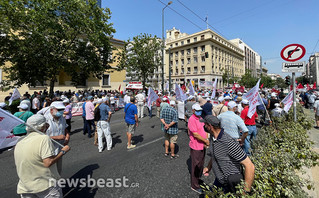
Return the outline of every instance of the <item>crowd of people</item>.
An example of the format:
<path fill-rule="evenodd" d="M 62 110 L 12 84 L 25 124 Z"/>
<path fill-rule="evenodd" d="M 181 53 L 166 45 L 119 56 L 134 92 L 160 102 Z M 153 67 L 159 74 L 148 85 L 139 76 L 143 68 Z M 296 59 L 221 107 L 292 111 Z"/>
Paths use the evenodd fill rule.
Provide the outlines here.
<path fill-rule="evenodd" d="M 265 124 L 269 117 L 280 117 L 284 115 L 283 106 L 278 93 L 265 90 L 260 92 L 261 101 L 257 107 L 253 116 L 248 116 L 250 102 L 245 97 L 245 93 L 228 91 L 222 92 L 217 92 L 215 98 L 211 98 L 212 91 L 204 90 L 191 95 L 186 91 L 187 100 L 183 101 L 177 97 L 175 93 L 156 91 L 158 97 L 156 101 L 152 101 L 151 107 L 147 112 L 152 118 L 152 106 L 156 107 L 156 114 L 161 124 L 161 129 L 164 133 L 164 139 L 165 149 L 164 156 L 174 159 L 180 158 L 175 149 L 179 133 L 178 123 L 182 120 L 186 122 L 189 139 L 191 162 L 191 189 L 201 194 L 200 181 L 202 175 L 208 175 L 211 169 L 216 177 L 214 185 L 223 188 L 224 192 L 235 192 L 235 187 L 241 180 L 245 181 L 245 192 L 249 194 L 254 178 L 254 166 L 249 157 L 252 153 L 252 146 L 254 139 L 258 137 L 258 130 L 255 123 Z M 20 125 L 14 128 L 13 135 L 25 137 L 17 143 L 15 150 L 15 160 L 20 181 L 18 185 L 18 194 L 61 194 L 61 189 L 45 185 L 36 185 L 42 181 L 34 181 L 36 177 L 46 179 L 62 172 L 62 156 L 71 149 L 68 145 L 70 139 L 72 112 L 72 104 L 82 102 L 83 134 L 90 138 L 94 136 L 94 142 L 100 153 L 105 149 L 109 151 L 112 147 L 112 141 L 110 123 L 112 116 L 117 109 L 116 100 L 123 99 L 124 103 L 124 122 L 126 123 L 127 149 L 134 149 L 136 146 L 132 140 L 134 134 L 139 123 L 139 119 L 144 117 L 147 102 L 147 97 L 144 91 L 122 93 L 115 91 L 103 91 L 97 90 L 93 91 L 63 92 L 56 91 L 53 98 L 49 97 L 45 89 L 43 92 L 35 92 L 32 96 L 26 92 L 20 99 L 19 110 L 13 115 L 25 121 L 27 125 Z M 317 124 L 319 129 L 319 100 L 309 107 L 315 108 Z M 207 153 L 209 157 L 208 166 L 204 167 Z M 32 178 L 29 171 L 25 169 L 25 164 L 32 170 Z M 0 107 L 6 109 L 5 104 L 1 102 Z M 106 140 L 105 146 L 102 140 L 104 136 Z M 39 145 L 46 145 L 39 150 Z M 26 152 L 33 153 L 33 155 L 27 155 Z M 40 135 L 44 132 L 47 136 Z"/>

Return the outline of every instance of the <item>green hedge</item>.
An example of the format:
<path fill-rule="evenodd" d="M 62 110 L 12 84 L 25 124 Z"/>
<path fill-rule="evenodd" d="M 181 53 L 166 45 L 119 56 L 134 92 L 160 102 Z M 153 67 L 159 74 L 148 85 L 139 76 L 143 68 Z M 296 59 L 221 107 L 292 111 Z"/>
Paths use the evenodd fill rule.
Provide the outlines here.
<path fill-rule="evenodd" d="M 251 159 L 255 166 L 255 179 L 253 185 L 253 190 L 252 194 L 243 196 L 243 185 L 238 187 L 239 191 L 235 194 L 229 194 L 225 195 L 220 189 L 213 188 L 213 192 L 206 193 L 206 197 L 281 197 L 307 197 L 308 195 L 301 187 L 313 188 L 311 182 L 300 178 L 297 174 L 297 172 L 302 172 L 302 167 L 304 166 L 309 168 L 318 164 L 319 155 L 310 149 L 313 143 L 309 139 L 307 132 L 312 126 L 312 124 L 306 117 L 301 106 L 297 106 L 297 122 L 293 122 L 293 112 L 292 107 L 287 116 L 274 120 L 272 125 L 258 130 L 257 138 L 254 141 L 252 147 L 253 149 Z"/>

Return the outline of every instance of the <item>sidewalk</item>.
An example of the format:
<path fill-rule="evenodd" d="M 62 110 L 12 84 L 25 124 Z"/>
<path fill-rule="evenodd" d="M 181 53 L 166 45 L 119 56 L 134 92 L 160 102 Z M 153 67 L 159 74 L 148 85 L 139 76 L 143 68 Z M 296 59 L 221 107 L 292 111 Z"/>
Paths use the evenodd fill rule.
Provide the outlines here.
<path fill-rule="evenodd" d="M 310 190 L 304 189 L 308 192 L 309 196 L 315 198 L 319 196 L 319 166 L 315 166 L 317 167 L 313 167 L 310 169 L 305 169 L 306 173 L 306 174 L 302 176 L 309 179 L 313 182 L 314 186 L 314 190 Z M 308 131 L 309 138 L 314 142 L 313 146 L 313 150 L 318 153 L 319 153 L 319 129 L 318 129 L 313 128 Z M 314 111 L 310 111 L 309 109 L 304 109 L 304 112 L 307 116 L 312 122 L 314 127 L 315 125 L 316 127 L 314 116 Z"/>

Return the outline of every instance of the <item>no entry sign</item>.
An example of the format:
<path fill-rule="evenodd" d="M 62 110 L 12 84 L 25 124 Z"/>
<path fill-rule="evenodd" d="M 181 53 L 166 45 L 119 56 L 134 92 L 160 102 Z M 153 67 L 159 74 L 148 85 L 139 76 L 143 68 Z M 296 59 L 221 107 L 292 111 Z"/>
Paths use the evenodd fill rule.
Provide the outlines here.
<path fill-rule="evenodd" d="M 297 61 L 301 59 L 305 55 L 306 51 L 304 47 L 302 45 L 298 44 L 290 44 L 282 49 L 280 54 L 283 60 L 291 62 Z"/>

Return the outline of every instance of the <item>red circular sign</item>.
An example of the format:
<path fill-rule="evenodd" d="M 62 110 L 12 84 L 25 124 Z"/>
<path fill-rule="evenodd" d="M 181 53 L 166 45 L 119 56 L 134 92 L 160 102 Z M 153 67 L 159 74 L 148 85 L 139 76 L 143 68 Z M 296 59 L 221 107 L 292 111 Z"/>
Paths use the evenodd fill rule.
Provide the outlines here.
<path fill-rule="evenodd" d="M 289 45 L 288 45 L 282 49 L 280 54 L 283 60 L 291 62 L 297 61 L 301 59 L 305 55 L 306 51 L 304 47 L 302 45 L 298 44 L 291 44 Z"/>

